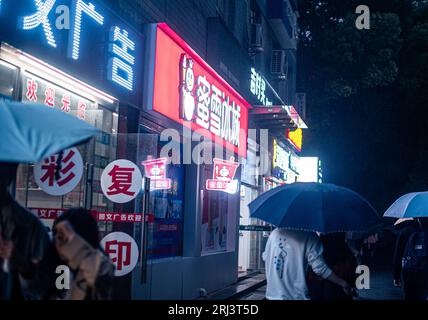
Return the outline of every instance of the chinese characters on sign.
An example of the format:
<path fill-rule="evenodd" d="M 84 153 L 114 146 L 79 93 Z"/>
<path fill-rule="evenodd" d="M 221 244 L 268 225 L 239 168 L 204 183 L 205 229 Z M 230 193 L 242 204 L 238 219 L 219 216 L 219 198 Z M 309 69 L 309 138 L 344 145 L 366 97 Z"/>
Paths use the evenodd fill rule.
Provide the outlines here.
<path fill-rule="evenodd" d="M 116 203 L 125 203 L 131 201 L 138 195 L 142 188 L 142 177 L 139 169 L 132 161 L 122 159 L 111 162 L 103 171 L 101 178 L 101 187 L 104 194 L 108 199 Z"/>
<path fill-rule="evenodd" d="M 287 170 L 289 166 L 289 152 L 283 148 L 279 145 L 276 139 L 274 139 L 273 142 L 273 168 L 277 167 L 283 170 Z"/>
<path fill-rule="evenodd" d="M 110 55 L 107 70 L 109 80 L 114 82 L 130 91 L 134 90 L 134 84 L 135 42 L 129 38 L 128 31 L 117 26 L 113 25 L 110 30 L 108 51 Z M 87 30 L 82 26 L 88 23 L 89 19 L 101 26 L 104 24 L 105 20 L 103 15 L 98 11 L 99 7 L 81 0 L 72 1 L 71 14 L 71 25 L 67 50 L 69 59 L 79 60 L 81 38 L 81 34 Z M 27 16 L 20 17 L 20 21 L 19 28 L 26 31 L 42 26 L 47 44 L 55 48 L 57 47 L 56 36 L 52 30 L 53 19 L 50 19 L 50 12 L 57 6 L 54 6 L 56 0 L 49 0 L 44 3 L 38 0 L 34 0 L 36 12 Z"/>
<path fill-rule="evenodd" d="M 109 47 L 109 52 L 113 56 L 109 61 L 109 72 L 108 79 L 113 81 L 119 84 L 125 88 L 131 91 L 133 90 L 134 78 L 134 69 L 135 57 L 131 54 L 135 49 L 135 43 L 129 39 L 128 31 L 119 29 L 121 28 L 114 26 L 110 32 L 110 39 L 111 43 Z"/>
<path fill-rule="evenodd" d="M 160 158 L 156 159 L 150 159 L 142 162 L 145 170 L 145 176 L 150 178 L 150 190 L 167 190 L 171 188 L 171 179 L 166 178 L 166 166 L 167 158 Z"/>
<path fill-rule="evenodd" d="M 114 275 L 119 277 L 127 274 L 131 272 L 135 267 L 138 261 L 139 253 L 138 247 L 134 239 L 127 234 L 122 232 L 113 232 L 104 237 L 101 242 L 101 245 L 105 252 L 109 257 L 115 266 L 115 270 Z"/>
<path fill-rule="evenodd" d="M 82 120 L 87 118 L 89 109 L 93 110 L 95 107 L 94 103 L 80 96 L 67 91 L 64 89 L 51 83 L 29 74 L 26 74 L 23 78 L 23 88 L 26 92 L 23 92 L 23 101 L 46 104 L 46 106 L 59 109 L 67 113 L 72 113 Z"/>
<path fill-rule="evenodd" d="M 239 147 L 239 141 L 241 114 L 241 107 L 214 84 L 210 83 L 207 79 L 205 75 L 196 75 L 193 68 L 194 62 L 183 53 L 181 60 L 181 102 L 181 117 L 187 121 L 193 121 L 200 126 L 205 129 L 238 147 Z"/>
<path fill-rule="evenodd" d="M 267 83 L 261 75 L 253 68 L 251 68 L 251 72 L 250 89 L 251 93 L 255 96 L 262 105 L 266 106 L 270 106 L 273 104 L 271 100 L 270 101 L 266 95 Z"/>
<path fill-rule="evenodd" d="M 63 150 L 62 159 L 58 159 L 59 155 L 53 155 L 44 159 L 39 163 L 34 166 L 34 177 L 37 184 L 45 193 L 55 196 L 59 196 L 64 195 L 72 191 L 80 182 L 83 172 L 83 161 L 79 151 L 75 148 Z M 57 166 L 59 161 L 60 167 Z"/>
<path fill-rule="evenodd" d="M 233 194 L 237 192 L 238 188 L 238 180 L 234 180 L 235 173 L 239 165 L 239 163 L 234 162 L 232 157 L 231 161 L 224 160 L 220 159 L 213 159 L 214 165 L 213 175 L 213 179 L 207 179 L 206 184 L 206 189 L 208 190 L 221 191 Z"/>

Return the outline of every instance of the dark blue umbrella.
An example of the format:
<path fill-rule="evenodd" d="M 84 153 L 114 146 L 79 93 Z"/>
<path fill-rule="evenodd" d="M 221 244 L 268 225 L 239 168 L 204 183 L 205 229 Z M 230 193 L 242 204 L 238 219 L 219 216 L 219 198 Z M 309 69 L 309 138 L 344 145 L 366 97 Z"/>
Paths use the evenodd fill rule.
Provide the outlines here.
<path fill-rule="evenodd" d="M 277 227 L 298 230 L 324 233 L 358 231 L 367 231 L 382 224 L 380 218 L 368 201 L 354 191 L 331 184 L 305 183 L 292 183 L 294 184 L 280 186 L 264 193 L 249 204 L 250 216 L 267 222 Z"/>

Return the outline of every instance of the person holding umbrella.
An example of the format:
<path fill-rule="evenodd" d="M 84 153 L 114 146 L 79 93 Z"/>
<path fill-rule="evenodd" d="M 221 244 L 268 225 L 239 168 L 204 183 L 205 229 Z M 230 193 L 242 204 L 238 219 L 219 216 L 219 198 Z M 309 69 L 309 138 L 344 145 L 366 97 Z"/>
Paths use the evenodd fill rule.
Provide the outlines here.
<path fill-rule="evenodd" d="M 264 254 L 266 265 L 267 288 L 266 295 L 267 299 L 292 299 L 305 300 L 310 299 L 306 279 L 309 265 L 315 274 L 339 286 L 348 296 L 352 293 L 350 284 L 335 274 L 325 262 L 323 255 L 323 246 L 318 234 L 341 233 L 352 231 L 365 231 L 380 225 L 381 221 L 375 210 L 366 200 L 356 193 L 348 189 L 330 184 L 306 183 L 295 183 L 275 188 L 266 192 L 249 204 L 250 216 L 267 222 L 277 227 L 270 235 Z"/>
<path fill-rule="evenodd" d="M 46 229 L 38 218 L 14 200 L 10 188 L 16 177 L 17 168 L 19 163 L 37 163 L 46 157 L 57 153 L 65 149 L 86 142 L 100 131 L 77 118 L 60 111 L 41 105 L 10 102 L 0 100 L 0 137 L 2 137 L 0 144 L 0 299 L 44 299 L 50 295 L 53 286 L 56 266 L 51 262 L 56 253 Z"/>
<path fill-rule="evenodd" d="M 393 285 L 400 288 L 403 279 L 405 300 L 428 300 L 428 216 L 427 212 L 428 204 L 428 192 L 419 192 L 407 194 L 401 197 L 392 204 L 384 214 L 385 217 L 400 218 L 395 225 L 400 231 L 396 241 L 393 263 Z"/>
<path fill-rule="evenodd" d="M 17 168 L 16 164 L 0 162 L 0 261 L 1 265 L 0 272 L 0 299 L 44 299 L 51 288 L 49 286 L 54 275 L 54 268 L 49 263 L 50 259 L 53 255 L 53 248 L 45 228 L 37 217 L 21 206 L 9 195 L 8 188 L 15 178 Z"/>

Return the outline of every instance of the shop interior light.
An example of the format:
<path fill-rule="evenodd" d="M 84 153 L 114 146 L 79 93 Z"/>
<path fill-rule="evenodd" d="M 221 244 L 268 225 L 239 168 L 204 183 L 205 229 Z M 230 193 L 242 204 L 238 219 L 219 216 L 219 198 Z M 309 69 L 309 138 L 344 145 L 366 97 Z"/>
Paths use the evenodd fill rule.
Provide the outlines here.
<path fill-rule="evenodd" d="M 42 61 L 24 53 L 20 52 L 18 54 L 20 60 L 32 66 L 37 68 L 61 81 L 63 86 L 67 87 L 71 87 L 75 88 L 78 92 L 82 93 L 83 92 L 90 96 L 94 96 L 103 100 L 111 104 L 118 100 L 107 94 L 76 79 L 57 69 Z"/>

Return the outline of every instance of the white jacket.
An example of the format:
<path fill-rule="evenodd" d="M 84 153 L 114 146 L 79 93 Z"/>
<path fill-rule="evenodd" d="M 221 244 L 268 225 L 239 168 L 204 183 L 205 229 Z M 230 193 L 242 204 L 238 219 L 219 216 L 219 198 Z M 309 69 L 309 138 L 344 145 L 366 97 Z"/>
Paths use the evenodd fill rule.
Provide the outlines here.
<path fill-rule="evenodd" d="M 265 262 L 267 285 L 266 298 L 270 300 L 309 300 L 306 278 L 309 264 L 315 273 L 323 278 L 327 278 L 332 274 L 332 270 L 327 266 L 322 256 L 323 248 L 320 238 L 314 233 L 310 232 L 286 230 L 277 228 L 273 231 L 269 237 L 263 256 Z"/>

